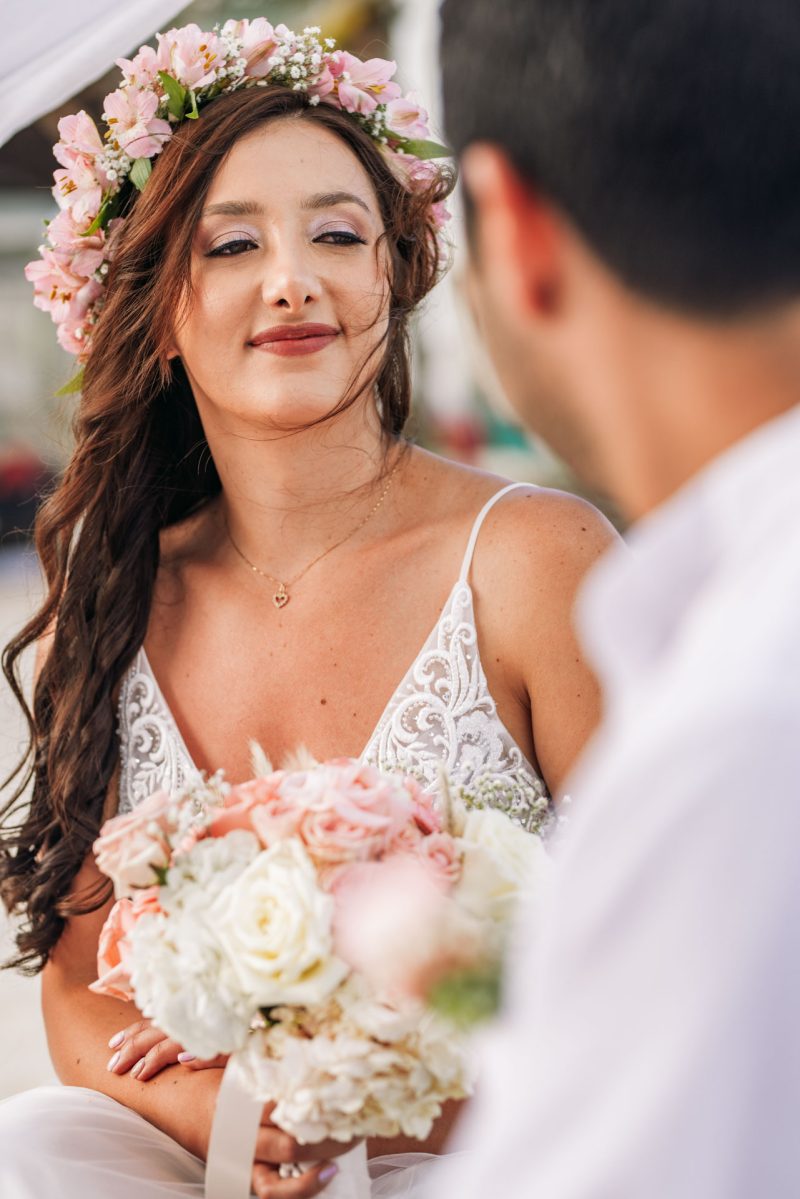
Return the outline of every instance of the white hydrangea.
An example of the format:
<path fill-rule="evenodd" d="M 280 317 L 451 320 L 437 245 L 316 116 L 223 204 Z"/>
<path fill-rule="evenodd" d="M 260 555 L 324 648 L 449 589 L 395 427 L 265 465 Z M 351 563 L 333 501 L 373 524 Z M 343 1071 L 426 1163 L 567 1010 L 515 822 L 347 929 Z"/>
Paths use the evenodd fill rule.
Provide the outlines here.
<path fill-rule="evenodd" d="M 257 1098 L 277 1102 L 272 1119 L 303 1144 L 330 1138 L 344 1143 L 356 1137 L 404 1135 L 419 1139 L 427 1137 L 446 1100 L 466 1097 L 471 1091 L 472 1077 L 465 1043 L 430 1013 L 413 1003 L 396 1009 L 369 997 L 362 982 L 350 977 L 326 1005 L 303 1014 L 287 1009 L 271 1013 L 279 1022 L 272 1027 L 252 1035 L 240 1058 L 247 1086 Z"/>
<path fill-rule="evenodd" d="M 204 1059 L 235 1051 L 244 1045 L 255 1013 L 251 1001 L 242 994 L 231 971 L 227 953 L 188 904 L 184 911 L 166 917 L 160 914 L 147 914 L 138 921 L 132 933 L 132 982 L 138 1006 L 161 1029 L 180 1043 L 187 1050 Z"/>

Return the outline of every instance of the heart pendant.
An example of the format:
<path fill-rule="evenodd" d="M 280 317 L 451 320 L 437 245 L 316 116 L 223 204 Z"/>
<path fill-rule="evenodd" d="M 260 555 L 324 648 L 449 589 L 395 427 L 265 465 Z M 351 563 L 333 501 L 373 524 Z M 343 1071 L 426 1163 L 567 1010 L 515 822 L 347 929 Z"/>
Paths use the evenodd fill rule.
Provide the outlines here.
<path fill-rule="evenodd" d="M 273 604 L 277 609 L 281 609 L 288 603 L 290 598 L 282 583 L 273 597 Z"/>

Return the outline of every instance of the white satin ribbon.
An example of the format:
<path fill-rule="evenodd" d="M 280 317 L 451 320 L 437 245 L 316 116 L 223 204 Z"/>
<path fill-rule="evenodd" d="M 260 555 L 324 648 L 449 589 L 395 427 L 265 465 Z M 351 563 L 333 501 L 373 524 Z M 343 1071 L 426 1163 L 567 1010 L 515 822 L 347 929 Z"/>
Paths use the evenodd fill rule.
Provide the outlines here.
<path fill-rule="evenodd" d="M 252 1098 L 245 1086 L 236 1059 L 233 1055 L 226 1065 L 218 1095 L 208 1152 L 205 1185 L 205 1199 L 249 1199 L 251 1191 L 250 1185 L 258 1131 L 264 1104 Z M 371 1186 L 367 1162 L 366 1142 L 361 1142 L 354 1149 L 334 1159 L 339 1171 L 323 1191 L 327 1199 L 370 1199 Z M 305 1168 L 311 1168 L 311 1163 L 305 1163 Z"/>
<path fill-rule="evenodd" d="M 205 1199 L 249 1199 L 251 1192 L 251 1181 L 257 1136 L 264 1104 L 254 1100 L 245 1088 L 235 1057 L 231 1057 L 226 1065 L 217 1099 L 208 1152 L 205 1183 Z"/>

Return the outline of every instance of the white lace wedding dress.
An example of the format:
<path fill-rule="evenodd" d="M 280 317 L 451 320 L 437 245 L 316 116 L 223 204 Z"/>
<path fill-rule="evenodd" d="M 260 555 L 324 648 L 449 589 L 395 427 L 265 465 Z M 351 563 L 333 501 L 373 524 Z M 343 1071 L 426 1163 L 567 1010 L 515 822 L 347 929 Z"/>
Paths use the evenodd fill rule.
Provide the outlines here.
<path fill-rule="evenodd" d="M 503 808 L 526 829 L 538 825 L 548 802 L 544 783 L 499 718 L 480 660 L 469 575 L 476 539 L 485 517 L 496 501 L 520 484 L 512 484 L 497 492 L 482 509 L 473 526 L 459 576 L 433 630 L 386 707 L 361 757 L 381 767 L 400 767 L 416 775 L 425 786 L 435 787 L 442 765 L 455 782 L 481 797 L 486 804 Z M 172 1199 L 203 1196 L 204 1164 L 130 1109 L 99 1092 L 81 1088 L 47 1087 L 31 1090 L 0 1104 L 0 1196 L 5 1199 Z M 121 760 L 120 811 L 129 810 L 157 788 L 179 789 L 197 772 L 142 648 L 125 678 L 120 694 L 119 729 Z M 417 1194 L 423 1181 L 445 1197 L 448 1159 L 422 1152 L 371 1159 L 372 1199 L 396 1199 Z"/>

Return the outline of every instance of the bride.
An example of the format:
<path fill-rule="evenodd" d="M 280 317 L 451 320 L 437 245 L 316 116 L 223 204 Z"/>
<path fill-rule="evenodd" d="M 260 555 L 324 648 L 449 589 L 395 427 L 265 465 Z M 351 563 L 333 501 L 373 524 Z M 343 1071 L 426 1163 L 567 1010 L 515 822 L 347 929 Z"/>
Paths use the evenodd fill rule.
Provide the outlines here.
<path fill-rule="evenodd" d="M 119 1001 L 92 994 L 98 937 L 111 901 L 90 849 L 103 819 L 162 787 L 177 788 L 200 770 L 248 778 L 251 739 L 276 762 L 303 744 L 319 759 L 350 754 L 383 766 L 404 765 L 432 786 L 439 763 L 497 803 L 517 802 L 519 820 L 542 794 L 554 794 L 597 719 L 598 695 L 574 641 L 570 612 L 580 579 L 613 536 L 604 520 L 584 502 L 457 465 L 417 448 L 402 437 L 410 404 L 409 320 L 442 271 L 441 206 L 452 182 L 446 170 L 389 152 L 364 115 L 375 111 L 362 99 L 346 105 L 344 83 L 371 99 L 393 97 L 388 71 L 343 55 L 316 92 L 261 78 L 265 86 L 223 90 L 194 114 L 164 119 L 142 101 L 132 114 L 106 101 L 120 143 L 134 160 L 154 165 L 85 233 L 98 203 L 76 173 L 104 148 L 75 117 L 60 150 L 62 203 L 74 222 L 72 253 L 92 254 L 89 301 L 55 308 L 51 261 L 29 274 L 53 310 L 62 344 L 80 352 L 84 373 L 72 460 L 38 520 L 37 545 L 49 587 L 42 609 L 5 651 L 10 679 L 23 649 L 38 643 L 37 678 L 31 714 L 31 807 L 17 793 L 6 806 L 2 855 L 2 896 L 22 916 L 16 964 L 42 973 L 43 1007 L 51 1056 L 63 1086 L 27 1092 L 0 1105 L 0 1193 L 15 1197 L 198 1197 L 221 1069 L 177 1060 L 181 1050 Z M 345 1145 L 299 1146 L 271 1124 L 265 1108 L 251 1182 L 260 1199 L 297 1199 L 323 1190 Z M 443 1114 L 427 1143 L 371 1143 L 375 1195 L 401 1193 L 404 1166 L 441 1151 L 456 1111 Z M 144 51 L 124 68 L 146 97 L 148 54 Z M 303 1177 L 280 1177 L 279 1166 L 303 1158 L 325 1159 Z M 161 40 L 186 47 L 194 35 L 182 29 Z"/>

